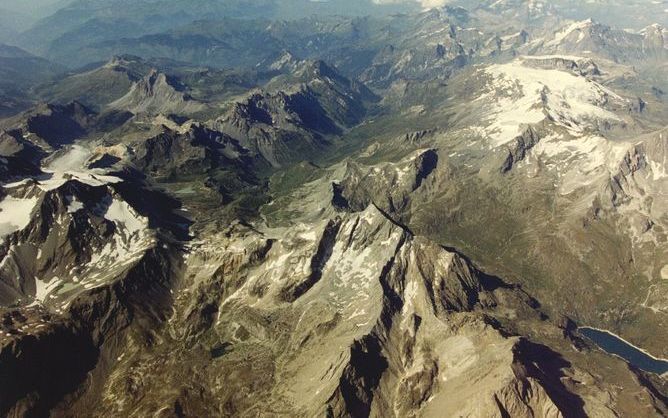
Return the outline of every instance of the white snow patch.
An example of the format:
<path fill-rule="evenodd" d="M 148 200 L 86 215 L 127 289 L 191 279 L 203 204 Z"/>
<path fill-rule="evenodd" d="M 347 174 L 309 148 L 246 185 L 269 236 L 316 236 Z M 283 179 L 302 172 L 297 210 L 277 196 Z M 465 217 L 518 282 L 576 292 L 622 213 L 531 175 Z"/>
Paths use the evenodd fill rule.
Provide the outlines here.
<path fill-rule="evenodd" d="M 30 221 L 32 213 L 38 201 L 37 197 L 24 199 L 8 196 L 0 202 L 0 239 L 14 232 L 22 229 L 26 227 Z"/>
<path fill-rule="evenodd" d="M 650 166 L 652 173 L 654 182 L 668 177 L 667 167 L 664 165 L 654 161 L 650 161 Z"/>
<path fill-rule="evenodd" d="M 139 215 L 132 209 L 128 203 L 114 198 L 105 215 L 105 218 L 119 225 L 124 225 L 129 236 L 144 229 L 148 226 L 147 219 Z"/>
<path fill-rule="evenodd" d="M 92 152 L 81 145 L 73 145 L 64 153 L 58 156 L 48 163 L 43 169 L 44 172 L 52 175 L 50 179 L 41 181 L 39 183 L 40 188 L 45 191 L 53 190 L 61 186 L 69 179 L 76 179 L 87 185 L 96 186 L 121 182 L 121 178 L 106 175 L 106 171 L 102 169 L 88 169 L 86 166 L 91 157 Z"/>
<path fill-rule="evenodd" d="M 36 289 L 34 299 L 39 302 L 43 303 L 51 292 L 61 285 L 62 281 L 57 277 L 53 277 L 48 283 L 42 280 L 35 278 L 35 283 Z"/>
<path fill-rule="evenodd" d="M 315 241 L 318 239 L 318 235 L 316 231 L 314 230 L 310 230 L 299 234 L 299 237 L 307 241 Z"/>
<path fill-rule="evenodd" d="M 557 46 L 574 31 L 579 31 L 577 42 L 580 42 L 584 39 L 585 35 L 583 31 L 592 24 L 592 19 L 587 19 L 587 20 L 575 22 L 560 31 L 556 33 L 553 39 L 545 44 L 547 46 Z"/>
<path fill-rule="evenodd" d="M 84 204 L 75 197 L 77 196 L 72 196 L 68 199 L 67 212 L 70 213 L 74 213 L 84 208 Z"/>
<path fill-rule="evenodd" d="M 289 253 L 282 254 L 275 259 L 271 260 L 267 265 L 267 269 L 269 270 L 273 270 L 279 268 L 283 268 L 285 267 L 287 262 L 290 258 L 292 254 L 291 252 L 287 252 Z"/>
<path fill-rule="evenodd" d="M 559 178 L 559 193 L 565 195 L 595 182 L 612 172 L 626 151 L 626 143 L 615 143 L 600 136 L 593 135 L 565 138 L 559 135 L 551 135 L 544 138 L 532 149 L 531 153 L 545 161 L 547 168 L 556 171 Z"/>
<path fill-rule="evenodd" d="M 529 68 L 522 65 L 520 60 L 508 64 L 492 65 L 484 71 L 493 78 L 489 91 L 476 100 L 491 103 L 487 121 L 489 125 L 483 129 L 484 133 L 492 139 L 492 146 L 497 147 L 507 143 L 520 135 L 525 126 L 541 122 L 549 116 L 557 123 L 565 127 L 574 134 L 580 134 L 587 128 L 595 128 L 597 121 L 620 121 L 618 116 L 602 107 L 611 99 L 622 101 L 622 98 L 599 84 L 565 71 Z"/>
<path fill-rule="evenodd" d="M 22 180 L 10 183 L 4 185 L 3 188 L 7 189 L 11 189 L 27 185 L 28 183 L 29 185 L 30 179 L 28 178 Z"/>

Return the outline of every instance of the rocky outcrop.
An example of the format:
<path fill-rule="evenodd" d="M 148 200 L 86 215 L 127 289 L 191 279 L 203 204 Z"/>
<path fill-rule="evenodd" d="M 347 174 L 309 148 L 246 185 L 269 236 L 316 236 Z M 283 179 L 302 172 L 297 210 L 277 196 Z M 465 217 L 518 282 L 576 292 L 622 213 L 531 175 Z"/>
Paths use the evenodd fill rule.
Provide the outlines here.
<path fill-rule="evenodd" d="M 26 413 L 82 411 L 95 416 L 105 414 L 142 415 L 161 406 L 185 415 L 252 415 L 271 409 L 295 416 L 437 416 L 448 415 L 579 416 L 604 410 L 605 406 L 588 400 L 569 379 L 579 371 L 557 352 L 514 333 L 505 316 L 520 314 L 531 326 L 560 335 L 560 327 L 547 321 L 534 300 L 518 287 L 481 273 L 464 256 L 415 235 L 372 205 L 357 213 L 346 213 L 320 224 L 298 226 L 276 238 L 273 230 L 236 223 L 204 241 L 192 242 L 182 268 L 171 250 L 152 249 L 118 280 L 77 297 L 68 308 L 69 316 L 40 333 L 37 320 L 10 314 L 5 321 L 14 337 L 0 349 L 0 361 L 10 366 L 9 380 L 19 382 L 0 406 L 5 413 Z M 74 361 L 72 351 L 44 351 L 50 343 L 61 345 L 59 338 L 86 355 L 75 366 L 62 371 L 57 365 Z M 51 361 L 41 371 L 21 362 L 20 350 Z M 59 378 L 61 392 L 47 390 Z M 37 378 L 38 373 L 47 373 L 44 381 Z"/>
<path fill-rule="evenodd" d="M 147 221 L 130 207 L 118 193 L 108 186 L 93 187 L 74 180 L 55 189 L 44 192 L 37 186 L 29 182 L 13 191 L 10 197 L 33 203 L 34 207 L 25 208 L 32 214 L 26 226 L 8 236 L 0 249 L 2 260 L 0 267 L 0 303 L 5 306 L 17 304 L 43 304 L 55 310 L 62 310 L 76 295 L 113 280 L 120 275 L 154 244 L 153 234 L 149 231 Z"/>
<path fill-rule="evenodd" d="M 559 376 L 569 374 L 571 366 L 546 348 L 521 338 L 513 337 L 493 318 L 508 309 L 525 309 L 533 313 L 532 321 L 542 321 L 533 301 L 518 288 L 485 276 L 460 255 L 414 235 L 372 206 L 360 213 L 350 213 L 323 224 L 294 229 L 282 238 L 271 238 L 271 230 L 263 232 L 237 223 L 210 241 L 194 244 L 196 250 L 186 259 L 184 280 L 175 289 L 173 312 L 165 328 L 156 330 L 155 344 L 138 351 L 129 345 L 117 361 L 110 359 L 106 371 L 111 377 L 95 410 L 140 415 L 158 405 L 170 405 L 186 414 L 254 414 L 272 407 L 294 416 L 400 416 L 463 415 L 475 413 L 496 414 L 574 414 L 582 413 L 582 399 L 561 383 Z M 167 364 L 148 374 L 132 369 L 150 367 L 160 361 Z M 186 370 L 199 376 L 196 387 L 182 377 Z M 221 370 L 244 370 L 243 375 L 235 373 L 220 375 Z M 475 388 L 467 383 L 477 375 Z M 452 393 L 470 394 L 452 398 Z M 166 383 L 174 390 L 162 390 Z"/>
<path fill-rule="evenodd" d="M 502 173 L 506 173 L 512 170 L 512 168 L 526 157 L 528 152 L 541 140 L 538 129 L 530 126 L 525 129 L 523 133 L 514 139 L 513 144 L 508 149 L 508 154 L 502 165 L 501 170 Z"/>
<path fill-rule="evenodd" d="M 626 230 L 634 245 L 639 245 L 647 243 L 661 247 L 663 232 L 666 222 L 664 214 L 668 205 L 668 201 L 661 191 L 667 186 L 668 180 L 664 166 L 668 149 L 665 139 L 665 130 L 647 136 L 643 141 L 630 147 L 623 155 L 616 169 L 603 182 L 599 191 L 600 200 L 610 216 L 614 217 L 622 230 Z"/>
<path fill-rule="evenodd" d="M 651 57 L 659 59 L 666 57 L 668 53 L 666 46 L 666 31 L 659 23 L 646 27 L 642 32 L 643 37 L 642 46 L 642 51 Z"/>
<path fill-rule="evenodd" d="M 186 129 L 179 132 L 165 127 L 162 133 L 142 141 L 131 143 L 131 156 L 127 159 L 141 172 L 148 173 L 157 180 L 169 182 L 175 179 L 188 179 L 211 190 L 214 195 L 218 195 L 221 202 L 226 204 L 233 200 L 236 193 L 243 193 L 247 188 L 257 186 L 260 182 L 257 175 L 257 171 L 269 165 L 266 161 L 240 145 L 238 141 L 225 134 L 209 129 L 199 124 L 192 124 Z"/>
<path fill-rule="evenodd" d="M 301 281 L 291 283 L 282 290 L 283 299 L 288 302 L 293 302 L 304 294 L 310 289 L 322 278 L 323 270 L 332 255 L 338 232 L 340 228 L 340 220 L 334 220 L 328 222 L 323 231 L 316 251 L 311 258 L 309 269 L 309 274 Z"/>
<path fill-rule="evenodd" d="M 127 111 L 137 114 L 173 114 L 186 115 L 195 113 L 203 110 L 207 107 L 202 103 L 195 101 L 176 80 L 171 78 L 165 74 L 153 69 L 144 77 L 140 80 L 134 83 L 130 90 L 127 94 L 108 105 L 110 109 Z"/>
<path fill-rule="evenodd" d="M 333 186 L 334 190 L 335 206 L 346 208 L 356 211 L 362 210 L 370 204 L 373 203 L 388 213 L 398 214 L 407 208 L 410 202 L 410 194 L 419 188 L 438 166 L 439 157 L 437 151 L 433 149 L 417 151 L 405 159 L 395 164 L 391 163 L 381 164 L 374 166 L 367 166 L 355 163 L 347 163 L 346 172 L 341 181 Z"/>
<path fill-rule="evenodd" d="M 600 76 L 602 74 L 598 66 L 594 60 L 590 58 L 577 57 L 554 55 L 549 56 L 528 56 L 522 57 L 523 66 L 524 65 L 531 68 L 553 69 L 571 72 L 581 76 L 590 77 Z"/>
<path fill-rule="evenodd" d="M 89 403 L 99 396 L 100 384 L 106 377 L 108 363 L 123 353 L 118 350 L 130 335 L 148 337 L 165 318 L 170 302 L 169 286 L 174 278 L 178 262 L 169 252 L 161 249 L 155 249 L 146 253 L 144 257 L 113 283 L 77 297 L 71 302 L 67 316 L 54 315 L 35 308 L 25 316 L 17 311 L 4 313 L 3 328 L 10 331 L 10 338 L 0 342 L 0 365 L 4 371 L 0 379 L 3 395 L 0 399 L 0 414 L 11 416 L 64 415 L 74 413 L 90 413 Z M 151 301 L 143 300 L 146 294 L 151 294 Z"/>
<path fill-rule="evenodd" d="M 424 139 L 433 135 L 438 131 L 435 129 L 426 129 L 428 130 L 423 130 L 411 132 L 404 135 L 403 139 L 408 143 L 413 144 L 418 144 Z"/>
<path fill-rule="evenodd" d="M 638 171 L 644 169 L 648 165 L 645 154 L 645 150 L 642 144 L 634 147 L 628 152 L 625 155 L 619 166 L 619 171 L 611 177 L 610 182 L 606 189 L 614 206 L 619 206 L 627 202 L 630 196 L 628 190 L 632 183 L 634 174 Z"/>
<path fill-rule="evenodd" d="M 361 81 L 370 85 L 386 88 L 394 82 L 403 79 L 414 79 L 421 80 L 438 77 L 446 78 L 450 74 L 468 63 L 471 57 L 451 31 L 450 36 L 438 38 L 440 42 L 434 45 L 416 45 L 411 48 L 401 48 L 391 45 L 379 50 L 373 58 L 371 65 L 359 76 Z"/>
<path fill-rule="evenodd" d="M 169 206 L 152 191 L 146 191 L 144 196 L 155 206 L 149 207 L 138 201 L 136 194 L 142 187 L 140 182 L 129 178 L 125 181 L 96 172 L 69 174 L 51 171 L 52 178 L 29 179 L 5 188 L 1 211 L 3 242 L 0 248 L 0 311 L 3 333 L 0 337 L 0 366 L 5 371 L 0 378 L 0 414 L 11 416 L 34 416 L 88 413 L 91 402 L 95 402 L 108 375 L 108 365 L 121 354 L 118 349 L 133 337 L 147 341 L 165 319 L 171 303 L 170 289 L 178 277 L 181 255 L 170 231 Z M 71 158 L 67 155 L 60 158 L 78 160 L 79 154 L 73 149 Z M 149 218 L 155 228 L 149 229 Z M 22 214 L 14 211 L 20 206 Z"/>
<path fill-rule="evenodd" d="M 0 181 L 8 182 L 15 179 L 20 179 L 24 177 L 37 175 L 41 172 L 39 167 L 41 159 L 45 157 L 46 153 L 38 147 L 23 138 L 20 131 L 0 132 Z"/>
<path fill-rule="evenodd" d="M 153 173 L 157 175 L 186 175 L 193 172 L 205 172 L 213 167 L 212 157 L 205 147 L 198 145 L 194 138 L 194 134 L 182 134 L 171 130 L 167 130 L 157 136 L 136 144 L 134 148 L 133 161 L 141 171 Z"/>
<path fill-rule="evenodd" d="M 76 101 L 65 105 L 41 104 L 19 115 L 0 122 L 0 130 L 12 131 L 20 134 L 24 140 L 47 150 L 71 143 L 76 139 L 80 138 L 91 131 L 96 122 L 96 114 L 85 106 Z"/>
<path fill-rule="evenodd" d="M 252 92 L 245 98 L 233 104 L 231 109 L 212 123 L 211 127 L 239 141 L 241 145 L 258 154 L 275 166 L 304 159 L 320 153 L 330 144 L 329 137 L 339 134 L 358 123 L 365 114 L 365 102 L 373 99 L 373 95 L 362 85 L 344 78 L 333 69 L 320 61 L 304 61 L 297 64 L 298 68 L 288 76 L 278 76 L 270 81 L 265 89 Z"/>

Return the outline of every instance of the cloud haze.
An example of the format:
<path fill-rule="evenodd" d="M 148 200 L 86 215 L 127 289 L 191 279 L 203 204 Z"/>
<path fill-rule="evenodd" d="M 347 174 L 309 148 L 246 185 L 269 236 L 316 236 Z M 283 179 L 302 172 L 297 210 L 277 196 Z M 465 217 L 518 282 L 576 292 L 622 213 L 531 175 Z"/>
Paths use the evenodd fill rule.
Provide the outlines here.
<path fill-rule="evenodd" d="M 424 8 L 430 8 L 443 6 L 451 1 L 449 0 L 373 0 L 374 3 L 379 4 L 394 4 L 407 3 L 411 2 L 418 3 Z"/>

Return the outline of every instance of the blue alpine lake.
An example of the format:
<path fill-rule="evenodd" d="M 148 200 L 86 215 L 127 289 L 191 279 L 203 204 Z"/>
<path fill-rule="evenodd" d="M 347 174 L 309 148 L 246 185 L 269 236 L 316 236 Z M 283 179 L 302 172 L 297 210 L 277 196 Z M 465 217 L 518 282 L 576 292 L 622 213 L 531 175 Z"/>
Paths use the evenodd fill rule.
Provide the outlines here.
<path fill-rule="evenodd" d="M 588 327 L 578 327 L 579 333 L 592 341 L 605 352 L 619 356 L 632 365 L 644 371 L 660 374 L 668 372 L 668 360 L 657 359 L 615 335 L 606 331 L 596 329 Z"/>

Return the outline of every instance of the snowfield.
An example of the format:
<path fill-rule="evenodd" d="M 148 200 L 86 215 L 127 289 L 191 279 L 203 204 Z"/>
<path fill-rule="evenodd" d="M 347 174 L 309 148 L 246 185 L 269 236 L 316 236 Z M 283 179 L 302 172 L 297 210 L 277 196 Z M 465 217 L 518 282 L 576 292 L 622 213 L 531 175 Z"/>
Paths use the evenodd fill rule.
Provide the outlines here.
<path fill-rule="evenodd" d="M 4 238 L 12 233 L 22 229 L 26 227 L 30 221 L 32 213 L 38 201 L 37 197 L 22 199 L 8 196 L 0 202 L 0 238 Z"/>
<path fill-rule="evenodd" d="M 87 185 L 94 186 L 117 183 L 122 181 L 120 178 L 106 175 L 106 171 L 102 169 L 90 169 L 86 167 L 91 158 L 92 154 L 90 150 L 80 145 L 73 145 L 62 154 L 56 157 L 43 168 L 44 173 L 51 174 L 51 178 L 39 182 L 40 188 L 45 191 L 53 190 L 59 187 L 72 178 L 76 179 Z"/>
<path fill-rule="evenodd" d="M 575 136 L 581 136 L 587 129 L 596 129 L 599 123 L 609 121 L 622 121 L 617 115 L 604 107 L 611 101 L 624 102 L 623 98 L 610 90 L 597 83 L 565 71 L 530 68 L 522 65 L 520 60 L 507 64 L 492 65 L 483 71 L 491 78 L 487 92 L 476 100 L 487 102 L 487 125 L 481 128 L 491 140 L 493 147 L 498 147 L 508 143 L 521 134 L 524 127 L 550 119 L 569 130 Z"/>

